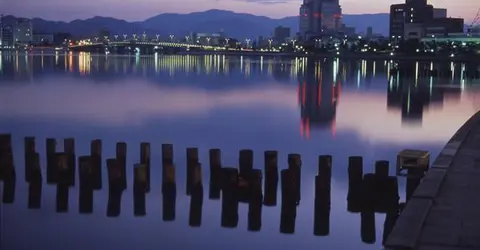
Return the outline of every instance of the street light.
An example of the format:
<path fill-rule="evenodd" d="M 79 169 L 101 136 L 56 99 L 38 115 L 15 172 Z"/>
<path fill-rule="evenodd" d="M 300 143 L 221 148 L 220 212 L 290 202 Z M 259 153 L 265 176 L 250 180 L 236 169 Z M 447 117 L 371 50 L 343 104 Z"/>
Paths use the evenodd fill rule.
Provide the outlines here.
<path fill-rule="evenodd" d="M 208 37 L 206 38 L 207 42 L 207 45 L 210 45 L 210 39 L 212 38 Z"/>
<path fill-rule="evenodd" d="M 225 38 L 225 46 L 229 46 L 229 43 L 230 39 L 229 38 Z"/>
<path fill-rule="evenodd" d="M 186 43 L 188 43 L 190 38 L 189 36 L 185 36 Z"/>
<path fill-rule="evenodd" d="M 145 32 L 142 34 L 143 40 L 146 40 L 147 34 Z"/>
<path fill-rule="evenodd" d="M 176 37 L 172 34 L 170 35 L 169 36 L 172 43 L 174 41 L 174 37 Z"/>
<path fill-rule="evenodd" d="M 104 36 L 104 40 L 108 40 L 109 37 L 108 36 Z"/>
<path fill-rule="evenodd" d="M 99 38 L 97 37 L 93 38 L 95 39 L 95 42 L 97 42 Z"/>
<path fill-rule="evenodd" d="M 137 35 L 135 34 L 132 35 L 134 39 L 135 41 L 137 39 Z"/>
<path fill-rule="evenodd" d="M 296 40 L 294 40 L 296 39 L 292 40 L 292 44 L 294 48 L 295 46 Z"/>
<path fill-rule="evenodd" d="M 117 40 L 118 39 L 118 35 L 114 35 L 114 39 Z"/>
<path fill-rule="evenodd" d="M 248 39 L 245 40 L 247 44 L 247 48 L 249 48 L 249 44 L 251 40 L 251 39 L 246 38 Z"/>
<path fill-rule="evenodd" d="M 269 49 L 273 48 L 272 47 L 272 45 L 273 39 L 270 39 L 268 40 L 269 44 Z"/>
<path fill-rule="evenodd" d="M 124 41 L 125 40 L 127 40 L 128 35 L 127 34 L 123 34 Z"/>

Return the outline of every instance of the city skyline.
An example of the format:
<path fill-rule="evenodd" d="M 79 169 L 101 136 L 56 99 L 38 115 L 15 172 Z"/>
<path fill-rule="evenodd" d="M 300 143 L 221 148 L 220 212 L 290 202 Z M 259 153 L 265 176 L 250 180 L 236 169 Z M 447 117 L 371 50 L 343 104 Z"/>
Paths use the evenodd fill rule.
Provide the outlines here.
<path fill-rule="evenodd" d="M 303 0 L 154 0 L 119 1 L 111 0 L 86 0 L 79 2 L 68 2 L 57 0 L 45 0 L 40 2 L 35 0 L 4 0 L 2 8 L 3 14 L 12 15 L 30 18 L 37 17 L 49 20 L 64 21 L 71 21 L 77 19 L 85 19 L 97 16 L 111 17 L 131 21 L 141 21 L 160 14 L 169 13 L 173 13 L 184 14 L 194 12 L 200 12 L 212 9 L 230 10 L 239 13 L 246 13 L 274 18 L 280 18 L 298 15 L 298 10 Z M 362 14 L 385 13 L 389 13 L 389 6 L 395 2 L 391 0 L 371 0 L 372 4 L 367 4 L 353 0 L 340 0 L 344 14 Z M 454 2 L 445 0 L 430 0 L 429 3 L 434 5 L 439 8 L 448 8 L 448 16 L 465 18 L 467 24 L 473 19 L 479 7 L 475 2 L 470 0 L 458 2 Z M 92 4 L 96 4 L 96 8 L 92 8 Z"/>

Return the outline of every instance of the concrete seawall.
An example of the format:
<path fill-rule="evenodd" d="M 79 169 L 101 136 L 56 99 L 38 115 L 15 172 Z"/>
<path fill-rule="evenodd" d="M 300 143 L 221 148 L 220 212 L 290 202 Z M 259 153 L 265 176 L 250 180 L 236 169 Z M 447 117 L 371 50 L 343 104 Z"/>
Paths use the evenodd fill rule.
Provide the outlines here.
<path fill-rule="evenodd" d="M 424 250 L 453 250 L 480 249 L 480 191 L 480 141 L 480 112 L 477 112 L 454 134 L 433 163 L 398 219 L 385 244 L 386 249 L 393 250 L 419 249 Z"/>

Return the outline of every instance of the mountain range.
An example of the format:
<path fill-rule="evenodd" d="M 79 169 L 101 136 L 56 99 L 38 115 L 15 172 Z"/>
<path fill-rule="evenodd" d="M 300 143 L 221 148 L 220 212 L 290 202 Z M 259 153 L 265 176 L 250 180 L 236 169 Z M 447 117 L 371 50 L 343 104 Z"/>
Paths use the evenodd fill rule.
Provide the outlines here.
<path fill-rule="evenodd" d="M 33 18 L 32 20 L 35 33 L 51 33 L 66 32 L 76 36 L 93 36 L 98 35 L 100 30 L 105 29 L 110 31 L 110 34 L 140 34 L 145 32 L 149 35 L 159 34 L 162 36 L 167 36 L 171 34 L 178 36 L 183 36 L 193 32 L 199 32 L 210 33 L 224 31 L 227 36 L 239 39 L 254 38 L 261 36 L 267 37 L 272 35 L 274 29 L 279 25 L 290 28 L 293 36 L 298 30 L 298 17 L 288 17 L 277 19 L 267 17 L 229 11 L 212 9 L 207 11 L 184 14 L 174 14 L 170 13 L 162 14 L 137 22 L 128 22 L 124 20 L 108 17 L 95 16 L 95 17 L 83 20 L 76 20 L 69 22 L 44 20 L 40 18 Z M 372 27 L 374 32 L 384 35 L 388 35 L 389 14 L 385 13 L 378 14 L 369 14 L 349 15 L 347 14 L 343 16 L 343 23 L 350 27 L 355 27 L 357 32 L 362 33 L 366 32 L 367 27 Z M 12 16 L 5 16 L 5 22 L 16 18 Z"/>

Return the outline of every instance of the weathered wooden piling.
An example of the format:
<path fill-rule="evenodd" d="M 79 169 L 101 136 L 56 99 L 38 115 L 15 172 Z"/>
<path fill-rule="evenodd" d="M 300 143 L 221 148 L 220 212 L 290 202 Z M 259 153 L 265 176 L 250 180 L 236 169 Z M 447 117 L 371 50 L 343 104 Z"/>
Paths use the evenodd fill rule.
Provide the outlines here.
<path fill-rule="evenodd" d="M 146 169 L 146 193 L 150 192 L 150 173 L 151 163 L 150 165 L 151 150 L 150 143 L 146 142 L 142 142 L 140 146 L 140 164 L 141 164 L 145 165 Z"/>
<path fill-rule="evenodd" d="M 116 158 L 118 163 L 121 170 L 121 187 L 124 191 L 127 187 L 127 178 L 126 168 L 127 148 L 127 144 L 124 142 L 118 142 L 116 145 Z"/>
<path fill-rule="evenodd" d="M 108 197 L 107 208 L 106 216 L 109 217 L 117 217 L 120 215 L 121 211 L 121 200 L 123 191 L 119 190 L 109 189 L 109 193 Z"/>
<path fill-rule="evenodd" d="M 46 141 L 46 161 L 47 167 L 46 165 L 47 171 L 47 184 L 55 184 L 57 181 L 57 173 L 56 162 L 55 158 L 57 142 L 56 139 L 52 138 L 47 138 Z"/>
<path fill-rule="evenodd" d="M 222 168 L 221 159 L 221 150 L 219 149 L 210 149 L 209 151 L 210 173 L 209 194 L 209 199 L 216 200 L 220 199 L 220 198 L 222 171 L 221 166 Z"/>
<path fill-rule="evenodd" d="M 316 193 L 317 197 L 321 198 L 322 203 L 326 203 L 321 206 L 330 206 L 331 194 L 331 188 L 332 166 L 332 157 L 329 155 L 323 155 L 319 156 L 318 167 L 318 174 L 315 179 L 315 185 Z"/>
<path fill-rule="evenodd" d="M 363 243 L 371 244 L 375 243 L 376 239 L 375 224 L 375 206 L 376 194 L 375 190 L 376 186 L 375 180 L 376 182 L 375 174 L 365 174 L 363 180 L 362 188 L 363 196 L 363 207 L 360 215 L 361 217 L 361 238 Z"/>
<path fill-rule="evenodd" d="M 278 151 L 265 151 L 264 153 L 265 167 L 264 165 L 265 181 L 264 185 L 265 193 L 264 200 L 263 202 L 265 206 L 276 206 L 277 202 L 277 191 L 279 178 L 278 169 Z"/>
<path fill-rule="evenodd" d="M 253 159 L 254 155 L 253 150 L 249 149 L 244 149 L 239 151 L 239 176 L 244 179 L 248 179 L 252 170 L 253 170 Z"/>
<path fill-rule="evenodd" d="M 146 216 L 146 194 L 148 186 L 148 169 L 146 165 L 142 164 L 135 164 L 134 169 L 134 193 L 134 216 Z"/>
<path fill-rule="evenodd" d="M 163 170 L 164 173 L 163 178 L 162 188 L 163 208 L 163 221 L 171 221 L 175 220 L 176 193 L 175 170 L 175 166 L 171 163 L 165 163 Z"/>
<path fill-rule="evenodd" d="M 376 161 L 375 164 L 375 176 L 378 178 L 387 178 L 389 175 L 389 162 L 387 161 L 381 160 L 383 161 Z"/>
<path fill-rule="evenodd" d="M 68 158 L 66 153 L 55 153 L 56 173 L 57 190 L 56 199 L 56 211 L 59 213 L 68 212 L 69 188 L 71 184 L 70 174 L 70 170 L 68 164 Z"/>
<path fill-rule="evenodd" d="M 27 178 L 29 182 L 28 201 L 28 209 L 39 209 L 41 206 L 42 181 L 42 176 L 40 164 L 40 158 L 38 153 L 33 153 L 28 156 L 30 159 L 30 169 L 29 174 Z"/>
<path fill-rule="evenodd" d="M 393 176 L 391 176 L 384 178 L 375 178 L 375 188 L 374 192 L 375 202 L 374 201 L 375 207 L 375 212 L 380 213 L 386 213 L 394 209 L 397 209 L 399 200 L 398 182 L 397 178 Z"/>
<path fill-rule="evenodd" d="M 25 180 L 28 184 L 30 181 L 29 177 L 31 176 L 31 167 L 33 163 L 32 160 L 32 156 L 35 152 L 36 154 L 35 141 L 35 137 L 25 137 L 24 140 L 24 151 L 25 175 Z"/>
<path fill-rule="evenodd" d="M 222 198 L 221 224 L 222 227 L 229 228 L 233 228 L 237 227 L 238 223 L 238 209 L 239 205 L 238 196 L 238 184 L 239 174 L 236 168 L 227 167 L 223 169 L 223 173 Z"/>
<path fill-rule="evenodd" d="M 106 161 L 108 177 L 108 181 L 109 189 L 111 189 L 117 191 L 123 191 L 122 184 L 122 171 L 119 163 L 117 159 L 113 158 L 114 159 L 107 159 Z"/>
<path fill-rule="evenodd" d="M 296 185 L 294 181 L 295 177 L 294 178 L 295 173 L 288 169 L 281 170 L 281 188 L 282 198 L 281 209 L 280 228 L 280 232 L 286 234 L 293 234 L 295 230 L 296 211 L 297 199 L 296 194 L 297 196 L 297 192 L 295 189 Z"/>
<path fill-rule="evenodd" d="M 328 178 L 328 175 L 317 175 L 315 178 L 315 193 L 314 216 L 314 235 L 319 236 L 326 236 L 329 234 L 330 220 L 331 192 L 331 180 L 326 179 L 324 178 Z"/>
<path fill-rule="evenodd" d="M 173 160 L 174 156 L 173 151 L 173 145 L 171 144 L 162 144 L 162 163 L 165 164 L 173 164 Z"/>
<path fill-rule="evenodd" d="M 98 190 L 102 189 L 102 141 L 98 139 L 91 141 L 90 154 L 93 179 L 93 186 L 94 190 Z"/>
<path fill-rule="evenodd" d="M 75 172 L 76 166 L 75 147 L 75 140 L 72 138 L 66 138 L 68 139 L 64 139 L 64 151 L 66 155 L 67 159 L 67 164 L 69 171 L 69 182 L 70 186 L 75 186 Z"/>
<path fill-rule="evenodd" d="M 315 208 L 314 225 L 314 235 L 317 236 L 328 236 L 330 231 L 330 211 L 331 211 L 330 207 L 322 207 L 320 206 Z M 318 203 L 316 201 L 315 205 L 317 206 Z"/>
<path fill-rule="evenodd" d="M 262 180 L 263 178 L 261 170 L 253 169 L 251 174 L 249 186 L 250 192 L 249 198 L 248 215 L 248 231 L 259 231 L 262 226 L 262 203 L 263 199 L 262 190 Z"/>
<path fill-rule="evenodd" d="M 191 194 L 191 188 L 193 180 L 193 174 L 196 167 L 199 161 L 198 154 L 198 148 L 193 148 L 191 147 L 186 149 L 186 194 L 189 195 Z"/>
<path fill-rule="evenodd" d="M 201 226 L 202 220 L 202 216 L 203 194 L 203 190 L 202 177 L 201 164 L 198 163 L 193 172 L 193 180 L 191 190 L 191 194 L 189 218 L 189 225 L 192 227 L 197 227 Z"/>
<path fill-rule="evenodd" d="M 79 171 L 79 213 L 84 214 L 88 214 L 93 213 L 93 191 L 94 193 L 93 186 L 94 180 L 92 164 L 91 160 L 91 156 L 80 156 L 78 160 Z"/>
<path fill-rule="evenodd" d="M 347 198 L 347 211 L 354 213 L 360 213 L 362 209 L 362 192 L 361 187 L 362 189 L 363 173 L 363 158 L 360 156 L 350 156 L 349 159 L 348 171 L 349 181 L 348 191 Z"/>
<path fill-rule="evenodd" d="M 301 159 L 301 155 L 297 154 L 289 154 L 288 157 L 288 169 L 292 171 L 293 176 L 296 187 L 295 185 L 297 203 L 297 206 L 301 199 L 301 167 L 302 163 Z"/>

